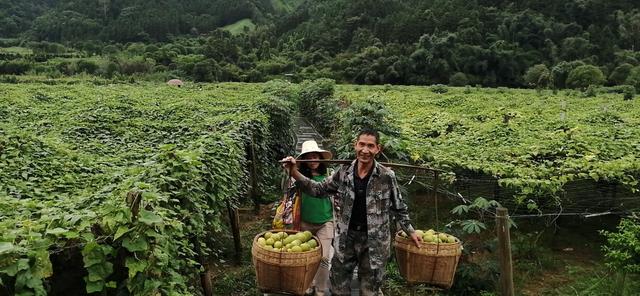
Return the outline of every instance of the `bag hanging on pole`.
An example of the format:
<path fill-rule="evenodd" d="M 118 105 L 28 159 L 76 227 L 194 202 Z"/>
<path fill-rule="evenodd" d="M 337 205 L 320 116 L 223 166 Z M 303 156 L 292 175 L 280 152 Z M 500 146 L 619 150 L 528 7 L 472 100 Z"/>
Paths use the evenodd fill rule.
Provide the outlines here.
<path fill-rule="evenodd" d="M 300 192 L 295 186 L 291 185 L 293 182 L 287 182 L 290 184 L 285 191 L 283 196 L 276 210 L 272 224 L 273 229 L 287 229 L 300 230 L 301 197 Z"/>

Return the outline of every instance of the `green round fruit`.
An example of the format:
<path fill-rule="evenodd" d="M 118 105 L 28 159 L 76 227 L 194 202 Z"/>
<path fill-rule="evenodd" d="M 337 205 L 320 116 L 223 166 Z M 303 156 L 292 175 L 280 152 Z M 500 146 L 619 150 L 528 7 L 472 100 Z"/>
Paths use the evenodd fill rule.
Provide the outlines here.
<path fill-rule="evenodd" d="M 288 244 L 294 241 L 297 238 L 294 236 L 288 236 L 284 241 L 285 244 Z"/>
<path fill-rule="evenodd" d="M 305 236 L 305 241 L 307 241 L 313 237 L 313 234 L 309 231 L 305 231 L 303 232 Z"/>
<path fill-rule="evenodd" d="M 438 238 L 434 235 L 429 233 L 426 233 L 423 237 L 423 241 L 431 243 L 436 242 L 434 241 Z"/>
<path fill-rule="evenodd" d="M 281 241 L 276 241 L 273 246 L 275 247 L 273 248 L 282 248 L 283 245 Z"/>
<path fill-rule="evenodd" d="M 272 238 L 270 237 L 274 234 L 269 231 L 264 234 L 264 238 L 267 239 Z"/>
<path fill-rule="evenodd" d="M 295 235 L 295 239 L 301 241 L 301 242 L 305 241 L 306 235 L 302 232 L 300 232 Z"/>
<path fill-rule="evenodd" d="M 311 248 L 315 248 L 317 245 L 318 247 L 318 245 L 315 239 L 312 239 L 307 242 L 307 243 Z"/>
<path fill-rule="evenodd" d="M 439 232 L 438 237 L 441 241 L 443 241 L 447 240 L 448 235 L 445 233 L 440 233 Z"/>
<path fill-rule="evenodd" d="M 266 244 L 270 246 L 272 246 L 275 242 L 273 238 L 270 238 L 266 240 Z"/>
<path fill-rule="evenodd" d="M 299 246 L 295 246 L 291 248 L 291 251 L 294 252 L 302 252 L 302 248 Z"/>
<path fill-rule="evenodd" d="M 299 240 L 298 239 L 294 240 L 292 243 L 291 242 L 292 246 L 298 246 L 303 243 Z"/>
<path fill-rule="evenodd" d="M 257 241 L 259 245 L 264 246 L 266 245 L 266 239 L 263 237 L 259 237 Z"/>
<path fill-rule="evenodd" d="M 301 248 L 303 252 L 309 251 L 311 247 L 310 246 L 308 243 L 303 243 L 300 245 L 300 249 Z"/>

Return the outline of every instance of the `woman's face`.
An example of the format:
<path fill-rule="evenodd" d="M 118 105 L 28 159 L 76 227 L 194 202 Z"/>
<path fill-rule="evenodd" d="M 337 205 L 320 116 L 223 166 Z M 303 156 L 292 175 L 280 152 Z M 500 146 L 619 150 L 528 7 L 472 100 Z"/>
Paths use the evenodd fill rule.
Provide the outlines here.
<path fill-rule="evenodd" d="M 312 153 L 308 153 L 303 156 L 303 159 L 308 160 L 317 160 L 321 159 L 319 153 L 311 152 Z M 317 170 L 320 164 L 319 162 L 310 162 L 305 164 L 312 170 Z"/>

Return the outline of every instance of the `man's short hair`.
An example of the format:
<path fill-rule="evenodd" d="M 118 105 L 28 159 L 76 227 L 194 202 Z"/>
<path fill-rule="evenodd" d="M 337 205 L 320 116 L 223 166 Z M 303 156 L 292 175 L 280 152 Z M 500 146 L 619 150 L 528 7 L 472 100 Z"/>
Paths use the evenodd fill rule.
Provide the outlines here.
<path fill-rule="evenodd" d="M 376 144 L 379 144 L 380 136 L 379 132 L 373 129 L 369 128 L 365 128 L 361 129 L 356 138 L 357 139 L 361 138 L 360 137 L 360 136 L 365 135 L 374 136 L 376 140 Z"/>

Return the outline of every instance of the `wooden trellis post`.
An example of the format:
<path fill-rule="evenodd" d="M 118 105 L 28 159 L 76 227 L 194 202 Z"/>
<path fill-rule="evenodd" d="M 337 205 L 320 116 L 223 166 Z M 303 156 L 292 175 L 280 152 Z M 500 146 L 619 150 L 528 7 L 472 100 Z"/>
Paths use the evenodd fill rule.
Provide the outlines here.
<path fill-rule="evenodd" d="M 257 215 L 260 209 L 260 203 L 257 192 L 257 166 L 256 161 L 257 163 L 255 152 L 253 135 L 252 134 L 249 150 L 251 159 L 250 174 L 250 196 L 253 201 L 254 205 L 254 213 Z"/>
<path fill-rule="evenodd" d="M 508 217 L 508 210 L 501 207 L 497 208 L 496 219 L 496 226 L 497 230 L 500 271 L 500 295 L 507 296 L 514 296 L 513 276 L 513 272 L 510 239 L 510 235 Z"/>
<path fill-rule="evenodd" d="M 233 236 L 234 240 L 235 255 L 234 258 L 237 265 L 241 265 L 241 254 L 242 250 L 240 234 L 239 221 L 238 209 L 236 207 L 232 207 L 228 200 L 226 203 L 227 208 Z"/>

